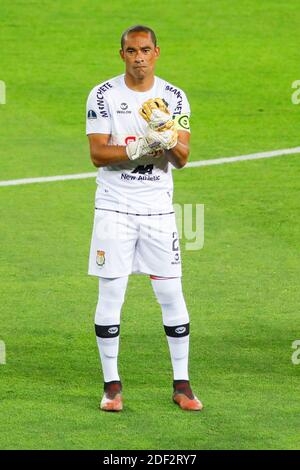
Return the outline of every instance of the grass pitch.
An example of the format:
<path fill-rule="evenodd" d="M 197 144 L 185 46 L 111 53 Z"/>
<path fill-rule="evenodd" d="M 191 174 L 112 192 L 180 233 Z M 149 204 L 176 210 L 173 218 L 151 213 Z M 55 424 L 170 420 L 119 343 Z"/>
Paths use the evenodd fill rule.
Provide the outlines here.
<path fill-rule="evenodd" d="M 205 403 L 205 411 L 199 414 L 184 413 L 171 402 L 172 373 L 160 312 L 147 277 L 131 276 L 124 306 L 121 333 L 120 370 L 124 386 L 125 408 L 122 414 L 107 414 L 96 411 L 102 393 L 102 381 L 94 335 L 93 320 L 97 294 L 97 280 L 86 275 L 92 221 L 95 184 L 93 180 L 72 181 L 1 188 L 1 320 L 0 339 L 6 341 L 7 365 L 0 365 L 0 396 L 1 400 L 0 449 L 299 449 L 299 366 L 291 364 L 292 342 L 299 337 L 299 219 L 298 215 L 299 157 L 295 155 L 272 159 L 174 171 L 175 203 L 205 203 L 205 245 L 201 251 L 186 251 L 182 239 L 183 287 L 191 318 L 190 377 L 195 392 Z M 133 3 L 127 0 L 107 5 L 82 0 L 68 1 L 59 6 L 52 2 L 20 1 L 16 4 L 4 0 L 1 4 L 1 60 L 0 79 L 7 83 L 7 104 L 0 107 L 0 136 L 1 180 L 92 171 L 84 129 L 86 95 L 95 84 L 123 71 L 118 54 L 120 33 L 129 25 L 140 22 L 148 24 L 156 30 L 163 51 L 156 73 L 186 90 L 192 109 L 192 161 L 295 146 L 299 144 L 298 126 L 300 107 L 291 104 L 292 82 L 298 78 L 299 13 L 294 0 L 287 4 L 273 0 L 262 6 L 260 1 L 173 2 L 171 10 L 152 1 L 143 4 L 142 14 L 134 13 Z"/>

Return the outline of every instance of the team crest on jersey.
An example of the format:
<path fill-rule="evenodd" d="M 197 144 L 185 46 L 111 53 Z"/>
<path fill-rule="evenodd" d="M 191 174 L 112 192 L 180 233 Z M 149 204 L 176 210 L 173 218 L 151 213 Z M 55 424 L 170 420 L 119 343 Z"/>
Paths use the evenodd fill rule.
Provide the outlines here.
<path fill-rule="evenodd" d="M 105 251 L 99 250 L 97 250 L 96 261 L 96 262 L 99 267 L 103 267 L 105 263 Z"/>
<path fill-rule="evenodd" d="M 90 111 L 89 109 L 88 114 L 87 116 L 89 120 L 97 119 L 97 116 L 95 111 L 91 110 Z"/>

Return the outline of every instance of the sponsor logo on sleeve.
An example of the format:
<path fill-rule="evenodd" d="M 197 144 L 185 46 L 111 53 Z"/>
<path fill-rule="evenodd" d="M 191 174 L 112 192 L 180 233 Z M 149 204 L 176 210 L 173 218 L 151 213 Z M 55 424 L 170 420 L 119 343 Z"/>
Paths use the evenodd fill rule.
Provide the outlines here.
<path fill-rule="evenodd" d="M 87 116 L 89 120 L 93 120 L 97 119 L 97 115 L 95 111 L 91 110 L 90 111 L 89 109 L 88 114 Z"/>
<path fill-rule="evenodd" d="M 173 118 L 175 121 L 177 130 L 185 130 L 190 131 L 190 128 L 189 119 L 188 115 L 182 114 L 184 115 L 174 115 Z"/>

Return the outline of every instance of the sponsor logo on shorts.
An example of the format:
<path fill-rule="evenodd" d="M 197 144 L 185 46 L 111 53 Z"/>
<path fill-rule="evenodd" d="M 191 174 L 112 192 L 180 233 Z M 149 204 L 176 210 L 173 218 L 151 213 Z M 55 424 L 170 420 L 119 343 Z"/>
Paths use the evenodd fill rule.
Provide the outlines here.
<path fill-rule="evenodd" d="M 105 251 L 97 250 L 96 261 L 96 262 L 99 267 L 103 267 L 105 263 Z"/>

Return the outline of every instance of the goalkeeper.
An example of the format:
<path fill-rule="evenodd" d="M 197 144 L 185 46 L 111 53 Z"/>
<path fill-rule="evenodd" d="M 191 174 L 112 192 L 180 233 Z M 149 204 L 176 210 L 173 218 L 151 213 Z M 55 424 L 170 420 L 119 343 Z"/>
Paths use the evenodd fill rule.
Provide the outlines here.
<path fill-rule="evenodd" d="M 173 192 L 172 166 L 180 170 L 188 161 L 190 134 L 189 123 L 190 107 L 185 94 L 181 89 L 158 77 L 154 73 L 155 65 L 160 53 L 155 34 L 149 27 L 138 25 L 128 29 L 122 34 L 120 55 L 125 65 L 125 73 L 101 83 L 92 89 L 87 101 L 86 130 L 89 139 L 91 160 L 98 169 L 94 221 L 89 260 L 89 274 L 99 277 L 99 294 L 95 317 L 95 328 L 104 381 L 104 392 L 99 409 L 106 411 L 121 411 L 123 407 L 122 381 L 119 375 L 118 366 L 121 308 L 123 304 L 129 275 L 133 273 L 148 275 L 162 312 L 162 318 L 170 353 L 173 372 L 173 401 L 183 410 L 200 411 L 203 405 L 193 393 L 189 380 L 188 362 L 189 352 L 189 317 L 181 286 L 181 262 L 179 242 L 172 200 Z M 141 310 L 139 317 L 141 323 L 143 319 Z"/>

